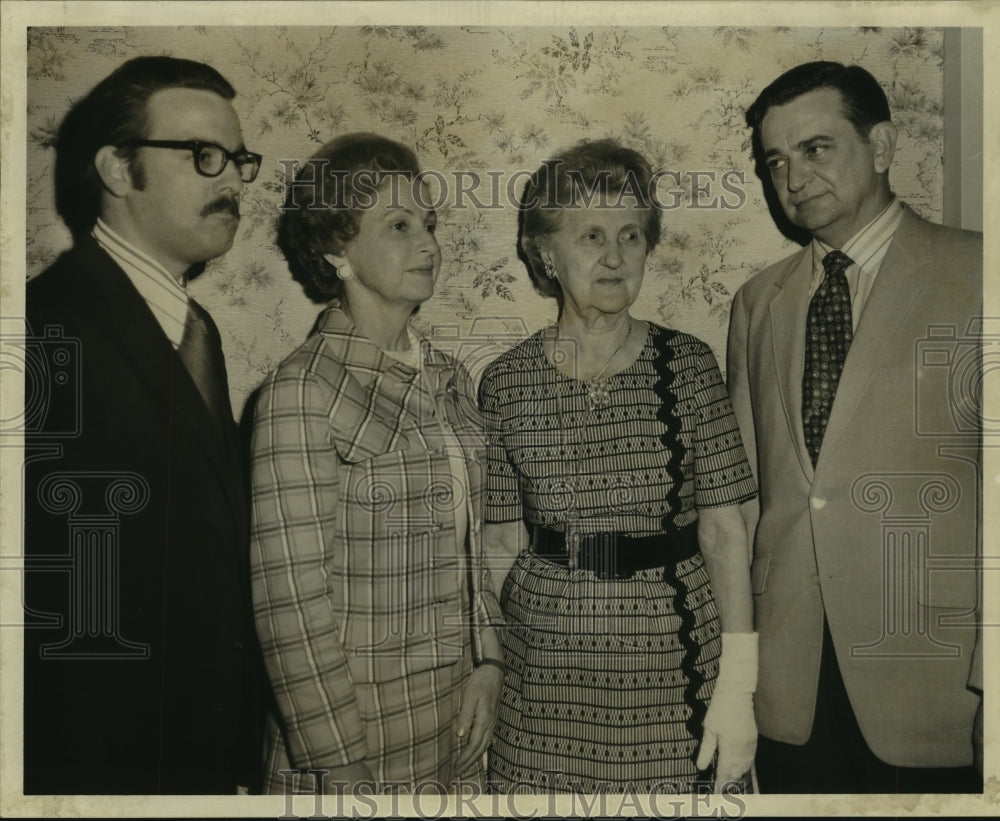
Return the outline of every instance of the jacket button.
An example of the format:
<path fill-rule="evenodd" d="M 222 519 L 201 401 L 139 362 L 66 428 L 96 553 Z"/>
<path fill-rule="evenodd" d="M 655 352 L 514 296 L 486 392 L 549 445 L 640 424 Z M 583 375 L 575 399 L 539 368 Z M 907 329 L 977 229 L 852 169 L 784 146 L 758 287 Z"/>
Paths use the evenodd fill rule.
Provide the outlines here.
<path fill-rule="evenodd" d="M 233 643 L 233 647 L 238 650 L 242 650 L 244 646 L 244 644 L 242 640 L 235 640 Z"/>
<path fill-rule="evenodd" d="M 826 505 L 828 501 L 824 498 L 818 496 L 811 499 L 811 505 L 814 510 L 822 510 Z"/>

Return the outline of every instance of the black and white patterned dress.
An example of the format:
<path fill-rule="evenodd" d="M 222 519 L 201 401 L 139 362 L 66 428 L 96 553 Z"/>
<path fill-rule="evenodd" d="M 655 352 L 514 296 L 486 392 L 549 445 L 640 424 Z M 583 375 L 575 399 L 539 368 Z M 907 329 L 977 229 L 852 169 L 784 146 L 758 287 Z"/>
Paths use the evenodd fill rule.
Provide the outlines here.
<path fill-rule="evenodd" d="M 498 791 L 687 792 L 698 775 L 694 763 L 703 719 L 717 673 L 721 641 L 717 610 L 701 554 L 675 562 L 664 555 L 665 568 L 639 570 L 628 579 L 602 580 L 591 570 L 567 569 L 524 550 L 502 585 L 501 604 L 507 624 L 503 634 L 507 673 L 490 754 L 490 782 Z M 714 354 L 700 339 L 650 324 L 643 350 L 631 365 L 608 380 L 610 403 L 590 410 L 585 383 L 560 374 L 544 355 L 542 330 L 498 358 L 486 371 L 480 390 L 488 441 L 487 522 L 517 521 L 563 531 L 569 519 L 583 532 L 615 531 L 639 538 L 695 522 L 698 508 L 738 504 L 757 492 Z"/>

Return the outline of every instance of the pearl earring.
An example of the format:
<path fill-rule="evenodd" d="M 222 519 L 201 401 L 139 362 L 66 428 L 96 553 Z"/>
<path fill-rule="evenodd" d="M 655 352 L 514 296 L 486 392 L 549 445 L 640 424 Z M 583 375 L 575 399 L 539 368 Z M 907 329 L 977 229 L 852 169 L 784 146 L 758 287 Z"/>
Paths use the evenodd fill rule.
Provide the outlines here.
<path fill-rule="evenodd" d="M 337 267 L 336 271 L 338 278 L 345 281 L 350 279 L 355 275 L 349 263 L 345 262 L 343 264 Z"/>

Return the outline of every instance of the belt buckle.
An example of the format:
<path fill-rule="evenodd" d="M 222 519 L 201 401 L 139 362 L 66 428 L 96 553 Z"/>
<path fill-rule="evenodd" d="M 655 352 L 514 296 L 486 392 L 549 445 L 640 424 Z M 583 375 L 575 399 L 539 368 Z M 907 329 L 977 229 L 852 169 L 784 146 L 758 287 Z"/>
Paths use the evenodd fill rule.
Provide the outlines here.
<path fill-rule="evenodd" d="M 565 531 L 567 562 L 570 569 L 589 569 L 601 580 L 605 580 L 618 578 L 615 558 L 618 546 L 613 543 L 608 544 L 609 539 L 613 541 L 617 523 L 614 517 L 604 516 L 582 518 L 574 517 L 566 520 Z M 593 543 L 589 554 L 591 562 L 581 562 L 581 551 L 585 540 Z M 597 564 L 592 560 L 597 557 Z"/>
<path fill-rule="evenodd" d="M 619 570 L 618 565 L 618 554 L 621 546 L 617 543 L 617 531 L 608 529 L 594 534 L 594 552 L 598 560 L 593 570 L 598 579 L 603 581 L 628 579 L 635 574 L 632 570 Z"/>
<path fill-rule="evenodd" d="M 570 570 L 577 570 L 579 562 L 579 554 L 580 544 L 583 536 L 580 519 L 574 517 L 566 520 L 565 525 L 565 544 L 567 556 L 567 565 Z"/>

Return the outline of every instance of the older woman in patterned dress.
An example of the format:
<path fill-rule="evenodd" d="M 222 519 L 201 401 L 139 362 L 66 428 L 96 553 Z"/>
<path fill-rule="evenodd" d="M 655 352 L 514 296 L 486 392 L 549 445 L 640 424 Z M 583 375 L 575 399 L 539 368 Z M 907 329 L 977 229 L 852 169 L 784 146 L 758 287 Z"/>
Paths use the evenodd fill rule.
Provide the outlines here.
<path fill-rule="evenodd" d="M 488 443 L 487 548 L 496 562 L 514 560 L 499 599 L 507 624 L 502 639 L 508 668 L 490 758 L 490 783 L 500 790 L 684 792 L 701 780 L 715 778 L 716 788 L 745 776 L 751 765 L 756 739 L 751 700 L 756 678 L 756 638 L 752 626 L 747 542 L 739 504 L 756 496 L 755 485 L 721 376 L 710 349 L 695 337 L 634 318 L 629 312 L 642 284 L 646 256 L 659 240 L 660 215 L 650 199 L 651 169 L 640 155 L 609 140 L 580 143 L 541 166 L 529 181 L 522 199 L 519 244 L 536 290 L 559 301 L 559 321 L 499 357 L 486 371 L 479 390 Z"/>
<path fill-rule="evenodd" d="M 253 592 L 258 631 L 279 714 L 270 744 L 271 790 L 314 789 L 311 775 L 285 779 L 280 770 L 319 770 L 323 789 L 352 789 L 364 781 L 404 790 L 449 790 L 452 782 L 481 779 L 481 762 L 492 732 L 502 675 L 501 648 L 489 625 L 500 614 L 483 560 L 481 530 L 483 439 L 465 371 L 452 359 L 419 340 L 408 320 L 416 308 L 432 294 L 440 262 L 433 212 L 415 178 L 420 169 L 410 149 L 374 134 L 349 134 L 327 143 L 298 174 L 279 224 L 279 244 L 309 297 L 327 304 L 308 339 L 265 380 L 257 405 L 253 437 Z"/>

